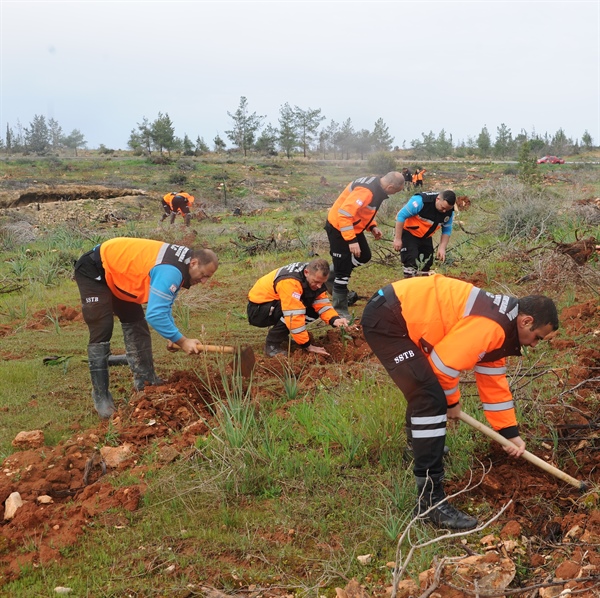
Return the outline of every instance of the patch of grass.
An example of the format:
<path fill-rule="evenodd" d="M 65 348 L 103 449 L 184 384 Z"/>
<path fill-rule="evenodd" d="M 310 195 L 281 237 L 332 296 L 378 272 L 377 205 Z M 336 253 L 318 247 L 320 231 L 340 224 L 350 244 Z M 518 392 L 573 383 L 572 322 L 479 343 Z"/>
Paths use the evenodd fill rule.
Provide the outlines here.
<path fill-rule="evenodd" d="M 182 592 L 201 593 L 204 582 L 232 593 L 251 585 L 274 585 L 299 595 L 330 595 L 354 576 L 375 594 L 392 581 L 384 565 L 395 558 L 395 542 L 414 506 L 415 491 L 410 464 L 404 461 L 404 398 L 375 361 L 354 362 L 352 373 L 330 360 L 312 361 L 308 370 L 299 370 L 292 353 L 289 369 L 279 369 L 260 357 L 250 386 L 235 372 L 230 376 L 230 356 L 194 356 L 200 386 L 210 389 L 215 417 L 209 434 L 197 439 L 184 458 L 162 468 L 157 464 L 157 445 L 150 444 L 140 459 L 140 471 L 111 475 L 111 484 L 122 487 L 143 482 L 149 485 L 137 512 L 112 511 L 90 520 L 87 534 L 76 545 L 61 551 L 61 563 L 25 566 L 19 580 L 0 580 L 5 595 L 51 595 L 57 585 L 72 587 L 72 595 L 177 595 Z M 0 263 L 0 280 L 21 280 L 27 285 L 17 295 L 0 295 L 0 324 L 8 330 L 2 338 L 0 458 L 13 454 L 12 439 L 21 429 L 43 429 L 48 447 L 73 436 L 73 423 L 85 430 L 99 426 L 90 395 L 90 380 L 85 355 L 88 328 L 81 322 L 58 322 L 58 304 L 80 307 L 77 289 L 72 279 L 72 261 L 104 239 L 120 235 L 154 238 L 176 243 L 195 230 L 197 245 L 207 244 L 218 252 L 222 263 L 213 281 L 181 293 L 173 309 L 177 324 L 190 335 L 207 341 L 263 347 L 265 330 L 250 327 L 243 315 L 249 289 L 260 275 L 293 261 L 308 260 L 315 253 L 328 257 L 328 246 L 322 229 L 328 207 L 351 179 L 366 174 L 363 161 L 285 161 L 257 162 L 261 179 L 245 184 L 251 162 L 224 157 L 202 160 L 191 158 L 186 174 L 207 206 L 208 218 L 189 227 L 156 225 L 161 214 L 158 200 L 150 199 L 123 225 L 83 221 L 82 226 L 57 227 L 24 244 L 0 226 L 0 244 L 6 252 Z M 577 171 L 581 181 L 546 195 L 544 211 L 502 166 L 466 164 L 431 168 L 427 181 L 433 189 L 450 184 L 473 201 L 470 209 L 462 212 L 448 247 L 453 259 L 433 268 L 463 279 L 482 275 L 493 291 L 528 288 L 515 285 L 515 255 L 539 246 L 549 233 L 558 241 L 574 240 L 579 221 L 552 223 L 544 215 L 585 194 L 579 185 L 600 191 L 596 169 Z M 169 180 L 180 171 L 178 164 L 151 164 L 144 158 L 68 162 L 69 170 L 36 160 L 35 177 L 44 181 L 103 181 L 151 190 L 170 189 Z M 536 377 L 541 368 L 553 363 L 553 354 L 527 353 L 511 379 L 520 416 L 532 429 L 542 421 L 558 383 L 554 375 Z M 463 424 L 449 425 L 447 439 L 452 454 L 447 463 L 447 479 L 461 480 L 479 467 L 474 456 L 486 453 L 487 441 Z M 351 285 L 363 298 L 402 276 L 398 258 L 382 255 L 353 273 Z M 156 367 L 168 373 L 190 368 L 190 356 L 167 354 L 164 341 L 153 332 Z M 427 569 L 438 551 L 453 555 L 462 547 L 447 542 L 421 551 L 410 565 L 410 576 Z M 131 373 L 111 370 L 111 388 L 119 405 L 130 401 Z M 391 238 L 394 216 L 407 197 L 389 198 L 377 218 L 387 239 Z M 484 421 L 472 378 L 465 377 L 462 386 L 464 410 Z M 562 305 L 572 305 L 585 296 L 577 286 L 551 290 Z M 31 178 L 31 161 L 2 163 L 10 177 Z M 45 355 L 72 356 L 67 367 L 43 367 L 41 360 Z M 458 505 L 485 517 L 494 505 L 471 505 L 467 494 Z M 104 444 L 119 444 L 123 439 L 111 423 L 100 437 Z M 252 250 L 249 234 L 262 240 L 272 236 L 277 242 Z M 425 525 L 414 528 L 419 540 L 433 537 L 437 532 Z M 244 198 L 242 217 L 231 215 L 233 201 Z M 358 566 L 357 554 L 374 554 L 369 566 Z M 504 215 L 509 223 L 502 241 L 496 235 Z M 216 185 L 228 180 L 228 206 Z M 42 310 L 49 315 L 40 327 L 33 315 Z M 577 455 L 561 454 L 558 462 L 573 463 Z M 116 348 L 122 343 L 117 327 L 112 341 Z M 524 258 L 516 267 L 526 271 L 530 263 Z M 326 176 L 330 187 L 319 185 L 320 176 Z M 362 301 L 353 309 L 359 318 Z M 317 339 L 324 329 L 314 326 Z"/>

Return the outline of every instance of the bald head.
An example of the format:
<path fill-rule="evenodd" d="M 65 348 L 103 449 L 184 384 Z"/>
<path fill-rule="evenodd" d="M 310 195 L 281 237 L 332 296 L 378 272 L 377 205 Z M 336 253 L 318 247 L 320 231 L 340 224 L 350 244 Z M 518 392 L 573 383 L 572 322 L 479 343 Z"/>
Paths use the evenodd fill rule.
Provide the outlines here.
<path fill-rule="evenodd" d="M 389 196 L 403 190 L 404 188 L 404 176 L 400 172 L 394 171 L 388 173 L 382 177 L 381 176 L 380 183 L 382 188 Z"/>
<path fill-rule="evenodd" d="M 219 262 L 218 257 L 213 251 L 207 248 L 202 248 L 200 249 L 192 249 L 190 256 L 191 258 L 195 258 L 200 265 L 204 265 L 213 264 L 218 267 Z"/>

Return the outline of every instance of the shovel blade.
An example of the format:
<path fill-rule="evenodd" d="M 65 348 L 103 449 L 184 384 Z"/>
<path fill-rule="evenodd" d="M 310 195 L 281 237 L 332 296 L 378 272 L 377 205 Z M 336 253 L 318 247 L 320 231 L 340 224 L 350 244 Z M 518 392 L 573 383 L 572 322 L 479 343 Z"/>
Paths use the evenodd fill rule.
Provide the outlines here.
<path fill-rule="evenodd" d="M 251 346 L 246 346 L 248 347 L 241 348 L 236 353 L 234 359 L 234 370 L 239 366 L 242 377 L 249 378 L 252 374 L 256 361 L 254 352 Z"/>

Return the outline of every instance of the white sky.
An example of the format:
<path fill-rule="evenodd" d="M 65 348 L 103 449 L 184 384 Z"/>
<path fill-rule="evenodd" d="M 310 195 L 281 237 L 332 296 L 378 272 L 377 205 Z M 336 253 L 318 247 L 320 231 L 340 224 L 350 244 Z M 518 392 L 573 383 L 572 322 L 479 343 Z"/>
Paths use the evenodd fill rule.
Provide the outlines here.
<path fill-rule="evenodd" d="M 242 95 L 247 97 L 250 111 L 267 117 L 264 122 L 276 126 L 283 103 L 304 108 L 321 108 L 326 124 L 351 118 L 355 129 L 370 129 L 381 116 L 400 147 L 432 130 L 436 136 L 443 128 L 456 142 L 477 136 L 485 124 L 494 141 L 498 125 L 505 123 L 515 135 L 522 131 L 554 134 L 560 127 L 575 140 L 587 130 L 600 145 L 600 0 L 580 1 L 426 1 L 352 2 L 312 1 L 239 2 L 90 0 L 66 1 L 0 0 L 0 138 L 5 138 L 7 123 L 15 130 L 18 121 L 27 127 L 36 114 L 57 119 L 65 134 L 79 128 L 91 149 L 101 144 L 114 149 L 126 149 L 130 133 L 145 116 L 152 122 L 160 112 L 169 114 L 177 136 L 203 137 L 210 147 L 217 132 L 231 146 L 225 134 Z"/>

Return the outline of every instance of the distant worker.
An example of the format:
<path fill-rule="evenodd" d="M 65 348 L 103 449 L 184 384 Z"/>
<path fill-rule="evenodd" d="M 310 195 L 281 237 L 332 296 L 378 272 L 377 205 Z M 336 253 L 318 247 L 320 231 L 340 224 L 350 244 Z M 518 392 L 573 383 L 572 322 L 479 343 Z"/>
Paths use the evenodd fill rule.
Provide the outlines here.
<path fill-rule="evenodd" d="M 392 171 L 383 176 L 370 176 L 359 178 L 351 182 L 338 197 L 329 211 L 325 229 L 328 236 L 333 265 L 332 303 L 335 310 L 345 318 L 351 318 L 348 309 L 348 286 L 353 268 L 369 263 L 371 257 L 371 251 L 364 234 L 365 230 L 371 232 L 375 240 L 382 239 L 382 234 L 375 220 L 375 216 L 383 201 L 404 188 L 404 177 L 400 172 Z"/>
<path fill-rule="evenodd" d="M 412 182 L 412 178 L 413 176 L 409 169 L 405 167 L 405 168 L 402 169 L 402 175 L 404 176 L 405 182 L 405 190 L 409 190 L 411 186 Z"/>
<path fill-rule="evenodd" d="M 424 174 L 426 171 L 426 169 L 418 167 L 415 170 L 414 174 L 412 176 L 412 180 L 414 187 L 423 187 Z"/>
<path fill-rule="evenodd" d="M 319 318 L 334 327 L 348 326 L 348 321 L 337 313 L 331 305 L 325 286 L 330 270 L 328 262 L 320 257 L 307 263 L 293 263 L 272 271 L 259 279 L 249 292 L 247 309 L 248 321 L 251 325 L 262 328 L 271 327 L 266 337 L 265 354 L 270 357 L 288 352 L 280 346 L 288 340 L 290 334 L 298 347 L 310 352 L 329 355 L 324 348 L 312 345 L 306 325 Z"/>
<path fill-rule="evenodd" d="M 408 202 L 397 214 L 393 244 L 393 248 L 400 253 L 403 266 L 404 278 L 427 274 L 430 270 L 433 263 L 434 253 L 432 237 L 436 230 L 441 227 L 441 237 L 437 252 L 437 259 L 443 262 L 446 258 L 446 249 L 451 235 L 456 197 L 455 193 L 451 190 L 447 190 L 440 193 L 430 193 L 424 192 L 413 195 Z"/>
<path fill-rule="evenodd" d="M 175 325 L 172 314 L 173 303 L 180 289 L 206 282 L 218 269 L 218 258 L 210 249 L 195 249 L 154 240 L 135 238 L 113 238 L 102 243 L 80 257 L 75 264 L 75 280 L 79 289 L 82 305 L 82 314 L 89 330 L 88 361 L 92 384 L 92 395 L 96 410 L 102 419 L 108 419 L 116 409 L 109 387 L 108 361 L 115 314 L 121 322 L 127 359 L 134 376 L 135 390 L 143 390 L 146 384 L 155 385 L 163 383 L 155 373 L 149 324 L 162 336 L 189 354 L 200 352 L 197 347 L 200 341 L 184 336 Z M 145 314 L 142 304 L 148 304 Z"/>
<path fill-rule="evenodd" d="M 164 212 L 161 218 L 161 223 L 168 217 L 170 217 L 170 224 L 174 224 L 177 213 L 180 213 L 184 218 L 185 225 L 189 227 L 192 216 L 190 212 L 190 208 L 193 204 L 195 200 L 194 196 L 182 191 L 177 193 L 171 192 L 165 195 L 162 200 L 162 205 Z"/>
<path fill-rule="evenodd" d="M 423 515 L 431 506 L 436 507 L 425 516 L 438 527 L 453 529 L 469 529 L 477 526 L 477 519 L 459 510 L 445 500 L 443 460 L 447 419 L 458 419 L 461 412 L 459 380 L 462 371 L 473 370 L 484 413 L 490 425 L 511 443 L 505 450 L 512 457 L 522 456 L 526 444 L 520 435 L 514 401 L 506 375 L 506 356 L 521 356 L 521 347 L 534 347 L 559 327 L 556 307 L 552 299 L 539 295 L 517 298 L 506 295 L 489 293 L 467 282 L 438 275 L 426 277 L 398 281 L 385 286 L 374 294 L 363 311 L 361 323 L 365 339 L 406 400 L 406 424 L 414 458 L 413 470 L 418 496 L 414 515 Z"/>

